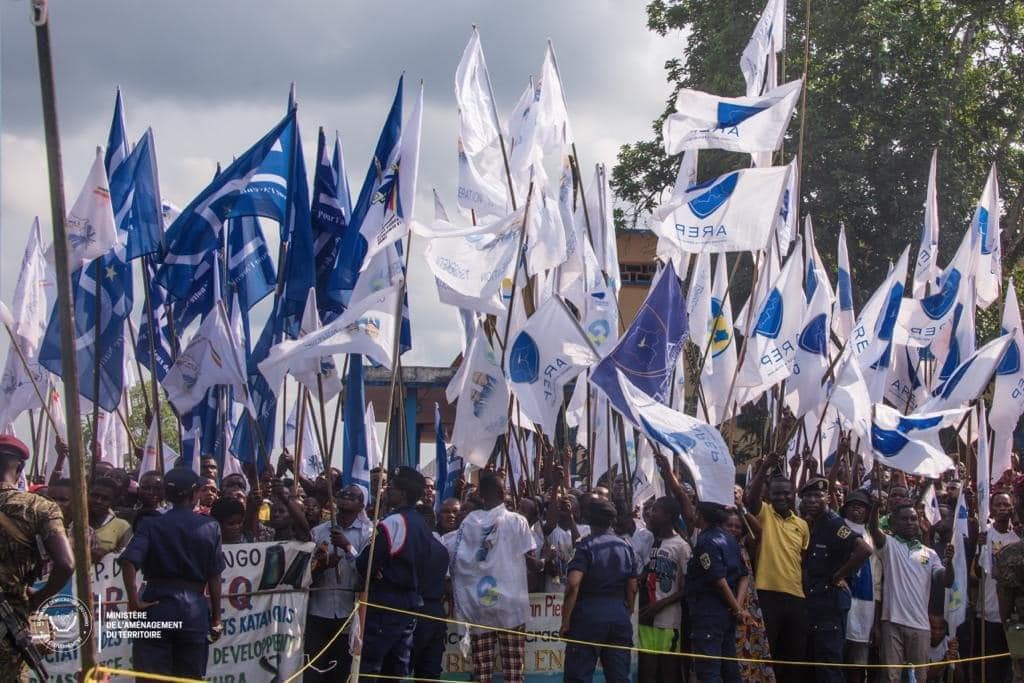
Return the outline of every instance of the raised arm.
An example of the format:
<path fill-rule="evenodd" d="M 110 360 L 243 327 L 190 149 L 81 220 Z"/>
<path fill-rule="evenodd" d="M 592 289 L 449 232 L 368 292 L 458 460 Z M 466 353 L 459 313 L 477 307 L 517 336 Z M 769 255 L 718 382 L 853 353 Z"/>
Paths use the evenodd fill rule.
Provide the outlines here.
<path fill-rule="evenodd" d="M 745 496 L 745 503 L 750 512 L 755 516 L 759 514 L 762 504 L 764 486 L 768 471 L 778 463 L 779 457 L 776 453 L 768 453 L 763 459 L 755 472 L 752 480 L 749 484 Z"/>
<path fill-rule="evenodd" d="M 655 455 L 655 460 L 667 489 L 680 505 L 680 509 L 688 528 L 694 529 L 696 520 L 696 509 L 691 498 L 685 492 L 675 476 L 668 458 L 656 446 Z"/>

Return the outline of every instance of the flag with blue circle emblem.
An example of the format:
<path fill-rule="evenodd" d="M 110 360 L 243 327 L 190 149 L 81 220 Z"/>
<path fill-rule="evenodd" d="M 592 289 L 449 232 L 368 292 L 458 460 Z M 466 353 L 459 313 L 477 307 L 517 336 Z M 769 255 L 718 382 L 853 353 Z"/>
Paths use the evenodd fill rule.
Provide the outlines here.
<path fill-rule="evenodd" d="M 840 341 L 845 343 L 849 337 L 855 323 L 855 317 L 853 295 L 853 288 L 845 228 L 845 226 L 841 224 L 839 236 L 837 258 L 838 263 L 837 274 L 837 305 L 834 315 L 833 329 Z"/>
<path fill-rule="evenodd" d="M 1021 361 L 1024 348 L 1024 329 L 1021 325 L 1021 316 L 1013 280 L 1011 277 L 1008 282 L 1000 333 L 1006 334 L 1014 330 L 1013 339 L 996 371 L 994 389 L 989 418 L 989 424 L 995 433 L 1004 437 L 1013 433 L 1024 409 L 1024 391 L 1020 391 L 1020 387 L 1024 385 L 1024 365 Z M 1002 475 L 998 471 L 995 476 Z"/>
<path fill-rule="evenodd" d="M 688 331 L 688 323 L 682 290 L 671 261 L 664 268 L 654 283 L 630 326 L 612 350 L 592 370 L 590 381 L 606 395 L 614 408 L 624 415 L 629 414 L 629 408 L 619 387 L 616 372 L 621 371 L 631 383 L 656 400 L 666 403 L 670 378 Z"/>
<path fill-rule="evenodd" d="M 713 502 L 728 506 L 734 504 L 735 463 L 719 431 L 707 423 L 670 408 L 644 392 L 632 383 L 621 370 L 615 369 L 615 377 L 627 408 L 623 415 L 640 429 L 657 444 L 680 456 L 693 478 L 699 499 L 704 502 Z"/>
<path fill-rule="evenodd" d="M 122 397 L 124 378 L 124 327 L 132 308 L 132 289 L 131 270 L 122 247 L 118 246 L 92 262 L 88 262 L 72 274 L 72 298 L 75 328 L 73 332 L 80 394 L 109 413 L 115 411 Z M 39 363 L 51 372 L 63 377 L 60 337 L 67 332 L 61 331 L 57 307 L 54 307 L 39 351 Z M 94 393 L 94 372 L 97 368 L 99 373 L 99 393 Z M 99 297 L 99 319 L 97 320 L 97 297 Z"/>
<path fill-rule="evenodd" d="M 1016 329 L 989 342 L 962 361 L 950 375 L 933 391 L 931 399 L 922 406 L 921 411 L 934 411 L 955 408 L 974 400 L 983 392 L 1014 340 Z"/>
<path fill-rule="evenodd" d="M 728 98 L 689 89 L 681 89 L 676 97 L 675 112 L 667 117 L 662 128 L 666 154 L 673 155 L 689 149 L 721 149 L 744 153 L 774 151 L 780 147 L 801 90 L 802 80 L 797 79 L 758 96 Z"/>
<path fill-rule="evenodd" d="M 158 181 L 155 146 L 152 129 L 148 129 L 128 156 L 110 174 L 110 188 L 112 207 L 122 242 L 126 245 L 126 258 L 131 259 L 159 252 L 164 228 L 161 197 Z"/>
<path fill-rule="evenodd" d="M 968 569 L 965 549 L 966 539 L 969 533 L 969 516 L 965 498 L 965 487 L 961 487 L 954 515 L 952 541 L 954 550 L 953 565 L 953 585 L 945 590 L 945 616 L 951 633 L 956 633 L 961 624 L 966 620 L 967 612 Z"/>
<path fill-rule="evenodd" d="M 829 332 L 832 307 L 829 303 L 827 289 L 818 286 L 804 314 L 800 332 L 797 339 L 792 372 L 787 381 L 786 388 L 787 392 L 786 401 L 797 418 L 816 409 L 825 402 L 826 388 L 822 386 L 822 380 L 829 366 Z"/>
<path fill-rule="evenodd" d="M 965 409 L 941 410 L 904 415 L 896 409 L 881 403 L 874 404 L 870 433 L 872 449 L 878 462 L 886 466 L 917 476 L 937 478 L 954 466 L 953 461 L 946 454 L 939 439 L 940 430 L 956 423 L 963 414 Z"/>
<path fill-rule="evenodd" d="M 976 207 L 971 226 L 974 246 L 974 259 L 978 304 L 983 308 L 987 308 L 998 299 L 1001 288 L 1002 272 L 1001 255 L 1000 204 L 996 165 L 993 162 L 982 194 Z"/>

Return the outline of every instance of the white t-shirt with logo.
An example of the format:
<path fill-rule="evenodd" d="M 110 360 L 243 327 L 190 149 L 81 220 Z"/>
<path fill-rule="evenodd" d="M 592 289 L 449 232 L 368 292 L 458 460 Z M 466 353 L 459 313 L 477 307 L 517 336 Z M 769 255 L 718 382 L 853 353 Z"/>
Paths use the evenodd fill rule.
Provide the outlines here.
<path fill-rule="evenodd" d="M 529 599 L 525 555 L 535 549 L 534 536 L 525 518 L 501 505 L 489 510 L 478 510 L 471 513 L 462 522 L 452 547 L 450 568 L 455 604 L 459 617 L 469 622 L 493 627 L 514 628 L 524 624 L 529 616 Z"/>
<path fill-rule="evenodd" d="M 655 540 L 641 578 L 641 605 L 649 604 L 678 592 L 681 588 L 691 553 L 691 547 L 684 538 L 676 534 L 669 538 Z M 682 609 L 681 601 L 677 601 L 661 610 L 654 616 L 652 626 L 659 628 L 676 629 L 680 628 Z"/>
<path fill-rule="evenodd" d="M 557 526 L 547 535 L 547 542 L 555 548 L 555 561 L 558 568 L 558 576 L 545 576 L 546 592 L 564 592 L 566 585 L 566 568 L 574 556 L 575 544 L 590 534 L 590 527 L 585 524 L 577 524 L 577 530 L 579 534 L 574 543 L 570 530 Z"/>
<path fill-rule="evenodd" d="M 928 616 L 929 597 L 933 573 L 943 566 L 934 550 L 919 542 L 909 543 L 887 535 L 885 544 L 877 551 L 883 566 L 883 586 L 882 619 L 911 628 L 928 631 L 930 627 Z"/>
<path fill-rule="evenodd" d="M 1013 531 L 1012 527 L 1005 533 L 998 531 L 994 526 L 990 525 L 987 534 L 987 543 L 982 552 L 988 555 L 988 569 L 983 579 L 984 583 L 984 617 L 987 622 L 1001 623 L 996 589 L 997 581 L 990 575 L 995 565 L 995 558 L 1004 547 L 1020 541 L 1019 536 Z"/>

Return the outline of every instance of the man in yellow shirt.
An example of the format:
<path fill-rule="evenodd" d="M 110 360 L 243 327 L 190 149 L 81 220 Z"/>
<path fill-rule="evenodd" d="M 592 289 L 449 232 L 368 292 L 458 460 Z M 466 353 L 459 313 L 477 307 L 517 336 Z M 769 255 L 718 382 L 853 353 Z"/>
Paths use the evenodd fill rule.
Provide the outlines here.
<path fill-rule="evenodd" d="M 809 526 L 793 510 L 793 484 L 783 476 L 775 476 L 768 484 L 768 505 L 762 505 L 765 481 L 778 464 L 779 456 L 773 453 L 764 457 L 751 482 L 745 496 L 745 503 L 750 512 L 757 516 L 762 528 L 762 532 L 757 561 L 756 584 L 772 658 L 780 660 L 805 661 L 808 622 L 805 606 L 802 576 L 802 559 L 809 542 Z M 798 667 L 788 671 L 786 667 L 775 666 L 777 680 L 802 681 L 805 674 L 804 667 Z"/>

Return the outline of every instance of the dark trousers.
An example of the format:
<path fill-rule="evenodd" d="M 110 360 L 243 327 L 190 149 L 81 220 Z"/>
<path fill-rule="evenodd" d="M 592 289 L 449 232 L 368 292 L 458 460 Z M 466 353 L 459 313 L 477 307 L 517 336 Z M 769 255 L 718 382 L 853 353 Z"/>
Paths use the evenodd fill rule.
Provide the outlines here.
<path fill-rule="evenodd" d="M 806 652 L 808 625 L 805 599 L 786 593 L 772 591 L 758 590 L 758 598 L 764 619 L 766 632 L 772 657 L 774 660 L 806 661 Z M 774 666 L 777 680 L 789 682 L 799 682 L 805 680 L 805 667 Z"/>
<path fill-rule="evenodd" d="M 415 617 L 370 608 L 367 612 L 366 622 L 364 630 L 360 670 L 360 674 L 374 674 L 381 673 L 392 676 L 408 677 L 411 656 L 413 635 L 416 622 Z M 377 681 L 375 677 L 360 675 L 360 681 Z"/>
<path fill-rule="evenodd" d="M 334 619 L 308 615 L 306 621 L 306 629 L 304 650 L 310 666 L 303 673 L 303 680 L 312 683 L 345 680 L 349 674 L 352 660 L 349 650 L 349 634 L 340 634 L 318 658 L 314 659 L 343 625 L 345 619 Z"/>
<path fill-rule="evenodd" d="M 697 680 L 702 683 L 709 682 L 739 683 L 741 681 L 739 664 L 736 660 L 736 621 L 730 616 L 711 617 L 703 616 L 691 619 L 691 645 L 693 653 L 733 659 L 715 659 L 695 658 L 691 665 Z"/>
<path fill-rule="evenodd" d="M 563 680 L 567 683 L 588 683 L 592 681 L 597 662 L 600 660 L 605 680 L 609 683 L 630 683 L 630 654 L 628 650 L 573 643 L 567 643 L 564 658 L 564 675 Z M 575 640 L 632 647 L 632 626 L 628 620 L 620 621 L 578 620 L 574 618 L 568 637 Z"/>
<path fill-rule="evenodd" d="M 413 677 L 423 679 L 440 680 L 442 672 L 442 662 L 447 631 L 447 623 L 443 621 L 423 617 L 417 618 L 414 630 L 410 670 Z M 431 610 L 424 605 L 424 612 L 436 616 L 444 616 L 442 610 L 440 614 L 434 614 L 435 610 Z"/>
<path fill-rule="evenodd" d="M 974 620 L 973 636 L 970 651 L 972 656 L 982 656 L 981 639 L 981 629 L 984 628 L 985 640 L 985 655 L 1008 653 L 1008 646 L 1002 624 L 980 620 Z M 986 683 L 1004 683 L 1012 680 L 1012 661 L 1008 658 L 986 660 L 973 663 L 975 681 L 981 681 L 981 668 L 983 664 Z M 965 650 L 961 649 L 961 656 L 964 656 Z"/>
<path fill-rule="evenodd" d="M 193 632 L 184 632 L 176 630 L 162 630 L 160 639 L 137 639 L 132 642 L 132 659 L 134 668 L 141 672 L 174 676 L 186 678 L 205 678 L 209 648 L 205 634 L 200 635 Z"/>

